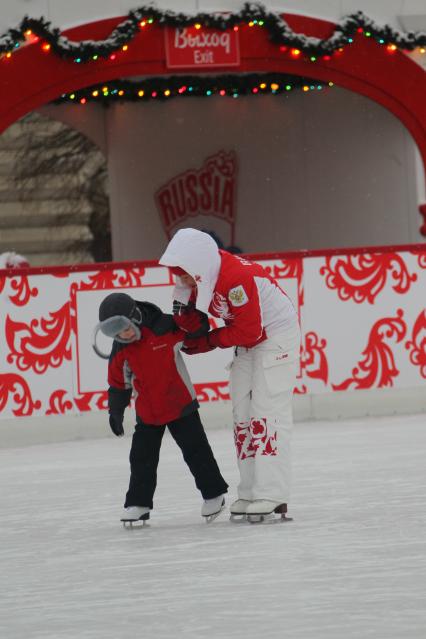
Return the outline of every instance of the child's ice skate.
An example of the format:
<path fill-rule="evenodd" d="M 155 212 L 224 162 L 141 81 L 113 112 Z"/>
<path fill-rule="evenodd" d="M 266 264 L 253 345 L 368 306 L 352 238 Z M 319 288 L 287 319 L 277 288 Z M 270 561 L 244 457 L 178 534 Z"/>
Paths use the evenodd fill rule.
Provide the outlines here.
<path fill-rule="evenodd" d="M 219 516 L 225 505 L 225 500 L 224 495 L 220 495 L 215 498 L 204 500 L 201 511 L 201 516 L 205 517 L 206 523 L 210 523 Z"/>
<path fill-rule="evenodd" d="M 252 502 L 248 500 L 242 499 L 237 499 L 230 507 L 230 521 L 237 523 L 242 523 L 247 521 L 246 512 L 248 507 Z"/>
<path fill-rule="evenodd" d="M 274 523 L 292 521 L 292 518 L 286 517 L 287 509 L 287 504 L 265 499 L 254 500 L 247 508 L 246 513 L 247 520 L 251 523 Z"/>
<path fill-rule="evenodd" d="M 149 520 L 150 514 L 150 508 L 145 507 L 133 506 L 125 508 L 121 518 L 124 527 L 128 527 L 132 528 L 134 523 L 142 523 L 142 526 L 146 525 L 147 520 Z"/>

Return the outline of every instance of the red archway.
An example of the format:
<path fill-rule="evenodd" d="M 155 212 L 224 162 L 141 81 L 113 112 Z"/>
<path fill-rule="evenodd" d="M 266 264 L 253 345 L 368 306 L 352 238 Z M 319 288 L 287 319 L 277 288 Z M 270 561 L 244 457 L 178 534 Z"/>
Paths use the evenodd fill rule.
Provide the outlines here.
<path fill-rule="evenodd" d="M 240 29 L 240 47 L 241 65 L 232 72 L 279 72 L 315 78 L 322 81 L 331 81 L 340 86 L 368 97 L 392 112 L 407 128 L 418 146 L 426 173 L 426 77 L 423 69 L 400 51 L 389 52 L 387 48 L 362 35 L 357 36 L 352 45 L 333 55 L 330 60 L 314 62 L 292 58 L 269 41 L 266 31 L 245 26 Z M 126 52 L 118 52 L 113 60 L 99 60 L 83 64 L 64 60 L 52 53 L 44 51 L 40 42 L 26 45 L 1 62 L 2 96 L 0 103 L 0 132 L 22 116 L 65 93 L 98 83 L 122 77 L 146 75 L 177 75 L 166 67 L 164 38 L 162 28 L 154 24 L 140 32 L 130 44 Z M 98 40 L 106 38 L 123 18 L 119 17 L 82 25 L 65 31 L 64 35 L 75 41 L 89 39 Z M 285 19 L 294 31 L 321 38 L 328 38 L 333 32 L 336 25 L 322 20 L 284 14 Z M 426 203 L 422 203 L 418 208 L 424 217 L 421 233 L 426 236 Z M 230 72 L 225 68 L 214 68 L 215 73 Z"/>

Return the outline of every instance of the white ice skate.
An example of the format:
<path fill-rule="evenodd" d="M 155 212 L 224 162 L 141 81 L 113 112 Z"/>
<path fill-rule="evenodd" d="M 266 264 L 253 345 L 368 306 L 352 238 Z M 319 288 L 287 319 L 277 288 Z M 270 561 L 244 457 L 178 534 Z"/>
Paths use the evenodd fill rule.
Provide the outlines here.
<path fill-rule="evenodd" d="M 128 526 L 133 528 L 133 524 L 141 522 L 143 526 L 150 517 L 150 508 L 144 507 L 135 506 L 131 506 L 124 509 L 121 519 L 124 527 Z"/>
<path fill-rule="evenodd" d="M 211 523 L 220 514 L 223 509 L 225 505 L 225 500 L 224 495 L 220 495 L 212 499 L 204 500 L 201 511 L 201 515 L 206 518 L 206 523 Z"/>
<path fill-rule="evenodd" d="M 252 502 L 248 500 L 242 499 L 237 499 L 230 507 L 230 521 L 237 523 L 241 523 L 246 521 L 246 512 L 248 507 Z"/>
<path fill-rule="evenodd" d="M 246 514 L 247 520 L 251 523 L 273 523 L 291 521 L 293 519 L 286 517 L 287 509 L 287 504 L 265 499 L 254 500 L 246 509 Z M 277 518 L 276 515 L 280 515 Z"/>

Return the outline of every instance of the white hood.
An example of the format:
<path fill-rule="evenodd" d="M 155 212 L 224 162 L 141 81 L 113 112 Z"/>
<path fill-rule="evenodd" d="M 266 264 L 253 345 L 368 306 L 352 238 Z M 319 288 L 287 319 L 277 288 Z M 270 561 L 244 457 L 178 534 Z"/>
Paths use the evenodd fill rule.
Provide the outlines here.
<path fill-rule="evenodd" d="M 181 268 L 195 279 L 198 289 L 196 307 L 200 310 L 207 313 L 220 270 L 221 262 L 218 246 L 211 236 L 201 231 L 189 227 L 178 231 L 169 243 L 159 261 L 161 265 Z M 178 284 L 175 289 L 173 298 L 184 303 L 188 303 L 191 292 L 191 288 Z"/>

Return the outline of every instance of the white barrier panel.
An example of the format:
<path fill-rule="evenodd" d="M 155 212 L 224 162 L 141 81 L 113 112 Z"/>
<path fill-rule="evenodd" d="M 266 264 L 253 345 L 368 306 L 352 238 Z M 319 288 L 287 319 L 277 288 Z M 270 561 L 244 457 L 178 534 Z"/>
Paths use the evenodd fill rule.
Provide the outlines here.
<path fill-rule="evenodd" d="M 251 257 L 266 267 L 289 295 L 298 310 L 303 335 L 301 363 L 295 393 L 316 396 L 326 393 L 378 389 L 426 389 L 426 244 L 407 247 L 375 248 Z M 137 299 L 151 301 L 167 312 L 171 309 L 173 281 L 168 269 L 151 263 L 120 263 L 89 266 L 0 271 L 0 325 L 3 337 L 0 344 L 0 417 L 73 414 L 106 408 L 106 362 L 95 355 L 91 346 L 99 303 L 110 291 L 124 290 Z M 186 358 L 199 400 L 207 402 L 229 399 L 227 366 L 233 356 L 230 349 L 216 351 Z M 110 348 L 105 338 L 104 349 Z"/>

